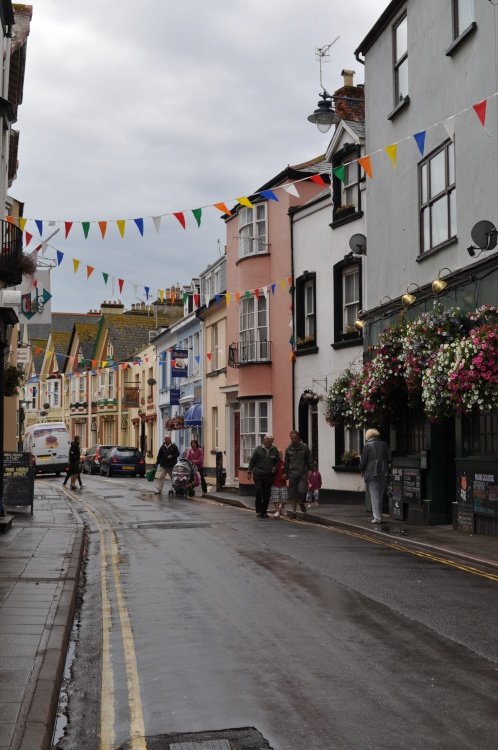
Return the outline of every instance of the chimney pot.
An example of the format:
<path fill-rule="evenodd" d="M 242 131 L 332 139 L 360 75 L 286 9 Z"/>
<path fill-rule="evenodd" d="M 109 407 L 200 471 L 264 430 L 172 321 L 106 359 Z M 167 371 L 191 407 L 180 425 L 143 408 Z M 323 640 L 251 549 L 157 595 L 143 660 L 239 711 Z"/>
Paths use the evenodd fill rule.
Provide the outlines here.
<path fill-rule="evenodd" d="M 344 86 L 354 86 L 353 81 L 355 73 L 355 71 L 346 69 L 341 70 L 341 75 L 343 76 Z"/>

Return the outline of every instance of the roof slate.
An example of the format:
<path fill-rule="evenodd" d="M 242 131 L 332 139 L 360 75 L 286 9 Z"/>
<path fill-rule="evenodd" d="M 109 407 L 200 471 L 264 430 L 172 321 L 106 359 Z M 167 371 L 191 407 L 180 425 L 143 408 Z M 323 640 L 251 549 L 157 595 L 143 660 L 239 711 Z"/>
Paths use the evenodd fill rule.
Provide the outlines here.
<path fill-rule="evenodd" d="M 169 327 L 177 319 L 172 316 L 162 317 L 158 317 L 157 324 L 154 317 L 150 316 L 124 315 L 104 315 L 105 324 L 109 332 L 109 339 L 112 344 L 114 352 L 114 360 L 122 361 L 126 361 L 132 358 L 133 354 L 149 342 L 148 332 L 152 330 Z"/>

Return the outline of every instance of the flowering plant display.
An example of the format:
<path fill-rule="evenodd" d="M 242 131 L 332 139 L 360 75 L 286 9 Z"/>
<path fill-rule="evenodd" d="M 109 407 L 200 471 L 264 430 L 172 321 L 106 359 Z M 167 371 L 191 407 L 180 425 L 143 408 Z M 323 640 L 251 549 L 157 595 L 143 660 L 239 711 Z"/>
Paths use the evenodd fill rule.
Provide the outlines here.
<path fill-rule="evenodd" d="M 457 413 L 469 412 L 476 408 L 481 412 L 491 411 L 498 408 L 498 326 L 490 324 L 486 324 L 470 331 L 469 336 L 462 340 L 459 345 L 454 369 L 449 375 L 447 386 Z"/>
<path fill-rule="evenodd" d="M 460 309 L 455 307 L 445 309 L 441 303 L 437 302 L 431 311 L 422 314 L 414 320 L 408 323 L 402 346 L 402 356 L 405 371 L 404 375 L 407 389 L 412 401 L 421 396 L 422 384 L 422 378 L 431 358 L 441 345 L 460 339 L 464 334 L 464 327 L 462 323 L 463 316 Z"/>
<path fill-rule="evenodd" d="M 406 389 L 404 377 L 404 364 L 402 356 L 404 338 L 406 331 L 406 322 L 401 322 L 385 330 L 379 337 L 379 344 L 371 361 L 365 365 L 362 386 L 362 408 L 365 413 L 367 423 L 379 425 L 386 421 L 399 406 L 399 401 L 406 401 Z"/>
<path fill-rule="evenodd" d="M 498 409 L 498 308 L 487 304 L 464 317 L 460 309 L 455 307 L 446 309 L 437 302 L 432 311 L 422 314 L 410 323 L 400 322 L 382 333 L 372 358 L 359 372 L 346 371 L 331 385 L 327 399 L 327 421 L 332 425 L 340 424 L 360 428 L 379 426 L 396 416 L 409 398 L 413 406 L 418 400 L 430 421 L 438 422 L 475 409 L 482 412 Z"/>
<path fill-rule="evenodd" d="M 323 396 L 312 391 L 308 389 L 305 389 L 301 396 L 301 401 L 308 404 L 315 404 L 322 400 L 323 400 Z"/>

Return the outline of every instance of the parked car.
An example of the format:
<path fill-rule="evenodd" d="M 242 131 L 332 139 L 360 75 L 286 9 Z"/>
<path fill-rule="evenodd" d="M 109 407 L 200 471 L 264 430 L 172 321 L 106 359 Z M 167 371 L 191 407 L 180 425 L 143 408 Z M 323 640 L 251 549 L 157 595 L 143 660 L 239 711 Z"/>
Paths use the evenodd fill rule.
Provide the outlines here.
<path fill-rule="evenodd" d="M 100 465 L 100 474 L 105 476 L 118 475 L 131 475 L 145 477 L 145 460 L 143 454 L 136 448 L 119 446 L 114 447 L 103 456 Z"/>
<path fill-rule="evenodd" d="M 114 446 L 110 445 L 100 445 L 100 444 L 86 449 L 85 457 L 82 461 L 81 466 L 82 473 L 89 474 L 94 474 L 99 473 L 102 459 Z"/>

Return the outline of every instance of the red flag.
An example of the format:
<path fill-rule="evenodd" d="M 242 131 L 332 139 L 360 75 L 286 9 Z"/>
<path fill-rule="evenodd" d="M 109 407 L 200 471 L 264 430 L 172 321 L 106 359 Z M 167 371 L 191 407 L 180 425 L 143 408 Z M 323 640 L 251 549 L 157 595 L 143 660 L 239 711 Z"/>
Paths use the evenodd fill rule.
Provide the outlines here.
<path fill-rule="evenodd" d="M 320 174 L 315 174 L 317 175 L 312 175 L 309 179 L 315 183 L 319 185 L 325 186 L 326 184 L 324 180 Z"/>
<path fill-rule="evenodd" d="M 183 212 L 177 212 L 173 214 L 176 218 L 185 230 L 186 224 L 185 217 Z"/>
<path fill-rule="evenodd" d="M 198 307 L 200 303 L 200 295 L 197 293 L 196 292 L 193 296 L 194 303 L 196 307 Z"/>
<path fill-rule="evenodd" d="M 485 98 L 484 100 L 478 103 L 473 105 L 473 108 L 483 127 L 485 125 L 487 102 Z"/>
<path fill-rule="evenodd" d="M 255 296 L 258 300 L 259 299 L 260 293 L 260 289 L 258 288 L 257 287 L 254 291 Z"/>
<path fill-rule="evenodd" d="M 210 361 L 212 357 L 212 353 L 207 353 L 206 355 L 209 361 Z"/>
<path fill-rule="evenodd" d="M 124 280 L 122 279 L 118 279 L 118 283 L 119 291 L 121 294 L 123 289 L 124 284 Z"/>
<path fill-rule="evenodd" d="M 26 247 L 28 246 L 32 238 L 32 234 L 31 234 L 28 232 L 26 232 L 25 235 L 25 243 Z"/>
<path fill-rule="evenodd" d="M 63 223 L 65 224 L 65 237 L 67 240 L 67 238 L 72 227 L 73 223 L 72 221 L 67 221 Z"/>

